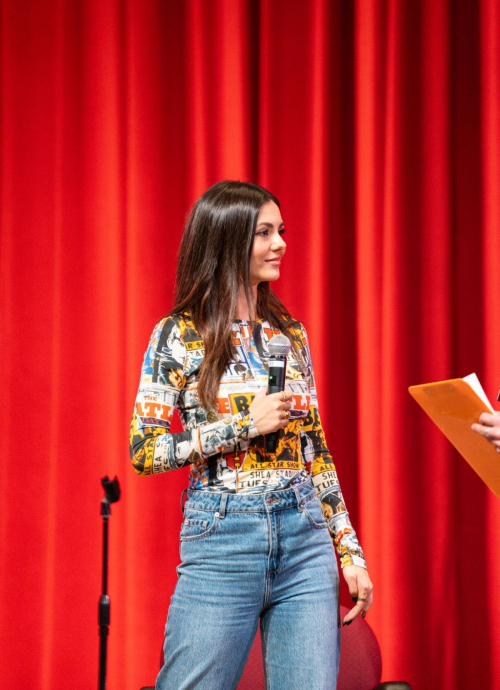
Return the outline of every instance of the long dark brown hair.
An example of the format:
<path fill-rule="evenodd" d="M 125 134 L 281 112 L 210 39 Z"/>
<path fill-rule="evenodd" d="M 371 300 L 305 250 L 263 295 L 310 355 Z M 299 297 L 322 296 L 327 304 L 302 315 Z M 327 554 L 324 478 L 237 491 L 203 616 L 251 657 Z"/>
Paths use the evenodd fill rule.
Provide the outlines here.
<path fill-rule="evenodd" d="M 217 394 L 220 380 L 228 364 L 236 356 L 231 334 L 233 321 L 236 316 L 240 283 L 244 287 L 250 314 L 259 319 L 267 320 L 271 327 L 280 329 L 290 339 L 295 357 L 299 363 L 303 363 L 292 327 L 296 323 L 280 300 L 271 290 L 268 282 L 259 283 L 255 302 L 250 280 L 250 260 L 259 211 L 266 202 L 273 201 L 279 207 L 279 200 L 264 188 L 251 183 L 235 181 L 221 181 L 209 188 L 195 203 L 186 223 L 179 251 L 175 291 L 175 303 L 168 315 L 179 315 L 188 313 L 204 342 L 205 354 L 200 370 L 198 394 L 201 405 L 206 409 L 216 408 Z"/>

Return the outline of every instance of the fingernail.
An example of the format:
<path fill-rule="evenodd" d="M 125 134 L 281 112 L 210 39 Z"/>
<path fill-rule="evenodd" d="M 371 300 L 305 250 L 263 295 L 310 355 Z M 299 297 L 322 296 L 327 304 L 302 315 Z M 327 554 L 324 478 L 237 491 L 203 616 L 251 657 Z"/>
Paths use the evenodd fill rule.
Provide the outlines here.
<path fill-rule="evenodd" d="M 345 622 L 344 621 L 343 626 L 347 626 L 351 624 L 352 622 L 352 620 L 350 620 Z"/>

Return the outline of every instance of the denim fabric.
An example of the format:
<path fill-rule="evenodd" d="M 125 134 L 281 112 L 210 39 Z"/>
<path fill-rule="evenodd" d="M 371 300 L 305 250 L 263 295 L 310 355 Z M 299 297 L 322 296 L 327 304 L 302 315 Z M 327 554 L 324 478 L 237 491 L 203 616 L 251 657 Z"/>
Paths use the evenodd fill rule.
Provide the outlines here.
<path fill-rule="evenodd" d="M 165 663 L 156 681 L 156 690 L 231 690 L 237 687 L 260 620 L 267 690 L 335 690 L 340 646 L 338 594 L 339 578 L 335 550 L 311 479 L 299 486 L 256 494 L 235 494 L 188 491 L 181 534 L 181 565 L 177 568 L 178 578 L 168 614 L 164 643 Z"/>

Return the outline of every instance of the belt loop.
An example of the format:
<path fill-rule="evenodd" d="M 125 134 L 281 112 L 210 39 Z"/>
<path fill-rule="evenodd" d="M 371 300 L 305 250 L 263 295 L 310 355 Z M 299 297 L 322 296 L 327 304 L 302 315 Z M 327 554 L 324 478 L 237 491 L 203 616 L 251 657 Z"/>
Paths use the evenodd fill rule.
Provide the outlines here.
<path fill-rule="evenodd" d="M 225 518 L 227 499 L 228 501 L 228 494 L 226 493 L 222 493 L 221 498 L 219 509 L 219 517 L 221 518 Z"/>
<path fill-rule="evenodd" d="M 303 507 L 301 498 L 298 486 L 294 486 L 291 488 L 293 488 L 296 498 L 298 511 L 301 512 L 303 511 Z"/>
<path fill-rule="evenodd" d="M 181 508 L 182 513 L 184 514 L 184 497 L 188 490 L 188 488 L 185 488 L 182 493 L 181 496 L 180 502 Z"/>

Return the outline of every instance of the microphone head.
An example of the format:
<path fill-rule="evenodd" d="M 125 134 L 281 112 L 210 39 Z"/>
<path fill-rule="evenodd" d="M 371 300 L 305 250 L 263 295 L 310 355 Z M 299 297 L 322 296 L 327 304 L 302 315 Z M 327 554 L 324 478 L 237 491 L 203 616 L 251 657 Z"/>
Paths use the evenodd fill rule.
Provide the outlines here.
<path fill-rule="evenodd" d="M 289 339 L 283 334 L 279 334 L 272 337 L 269 341 L 268 346 L 269 354 L 272 358 L 272 356 L 288 356 L 291 348 L 291 344 Z"/>

